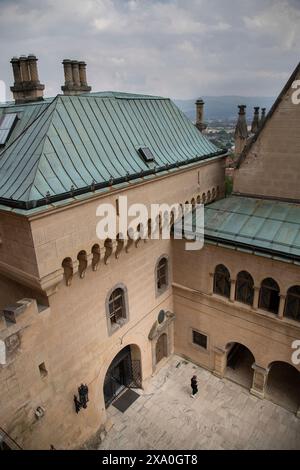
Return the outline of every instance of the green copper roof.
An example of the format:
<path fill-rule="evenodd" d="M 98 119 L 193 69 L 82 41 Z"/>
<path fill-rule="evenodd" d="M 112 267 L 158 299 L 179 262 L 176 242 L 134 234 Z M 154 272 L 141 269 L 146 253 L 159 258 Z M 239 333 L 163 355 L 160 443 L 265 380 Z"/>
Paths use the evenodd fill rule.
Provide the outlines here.
<path fill-rule="evenodd" d="M 300 205 L 279 201 L 259 199 L 235 196 L 232 196 L 213 203 L 205 207 L 205 240 L 233 247 L 238 247 L 259 254 L 263 254 L 274 257 L 278 257 L 293 261 L 300 261 Z M 187 227 L 187 232 L 191 232 L 192 214 L 188 214 Z"/>
<path fill-rule="evenodd" d="M 19 119 L 6 145 L 0 152 L 0 204 L 22 208 L 30 208 L 76 195 L 112 184 L 122 183 L 124 178 L 129 180 L 148 176 L 160 171 L 168 171 L 187 164 L 224 153 L 207 140 L 175 105 L 168 99 L 143 95 L 134 95 L 122 93 L 105 92 L 74 96 L 60 96 L 40 102 L 17 106 L 12 104 L 0 107 L 0 116 L 4 113 L 17 112 Z M 142 159 L 138 151 L 139 147 L 148 147 L 154 156 L 156 165 L 149 164 Z"/>

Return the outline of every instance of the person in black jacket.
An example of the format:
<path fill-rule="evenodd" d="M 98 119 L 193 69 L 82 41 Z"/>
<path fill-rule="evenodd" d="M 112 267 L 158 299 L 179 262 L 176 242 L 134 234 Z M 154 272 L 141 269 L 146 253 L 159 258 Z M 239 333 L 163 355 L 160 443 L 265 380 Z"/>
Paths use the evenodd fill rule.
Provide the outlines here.
<path fill-rule="evenodd" d="M 192 392 L 191 397 L 194 398 L 196 397 L 194 396 L 198 393 L 198 389 L 197 378 L 195 374 L 191 379 L 191 384 Z"/>

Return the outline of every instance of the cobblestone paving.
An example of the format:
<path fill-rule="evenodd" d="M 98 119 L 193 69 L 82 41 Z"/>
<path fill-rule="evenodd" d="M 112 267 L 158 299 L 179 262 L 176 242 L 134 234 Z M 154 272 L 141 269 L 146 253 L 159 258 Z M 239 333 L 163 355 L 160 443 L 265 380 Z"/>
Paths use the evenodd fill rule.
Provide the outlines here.
<path fill-rule="evenodd" d="M 113 425 L 99 448 L 104 450 L 125 449 L 165 450 L 221 449 L 300 449 L 300 419 L 288 411 L 266 400 L 261 400 L 251 395 L 248 390 L 226 379 L 220 380 L 211 373 L 177 356 L 173 356 L 152 379 L 146 391 L 139 391 L 141 395 L 126 412 L 122 413 L 112 406 L 107 411 Z M 197 374 L 199 392 L 196 399 L 190 398 L 190 379 L 193 374 Z"/>

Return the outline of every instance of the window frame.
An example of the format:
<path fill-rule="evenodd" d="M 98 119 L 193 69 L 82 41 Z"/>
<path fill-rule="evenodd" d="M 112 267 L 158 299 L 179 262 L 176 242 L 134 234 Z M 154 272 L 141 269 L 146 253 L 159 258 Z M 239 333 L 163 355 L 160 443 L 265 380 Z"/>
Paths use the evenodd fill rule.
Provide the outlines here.
<path fill-rule="evenodd" d="M 254 280 L 252 276 L 248 271 L 243 270 L 238 273 L 236 277 L 235 294 L 235 300 L 246 305 L 253 307 L 254 299 Z M 244 281 L 244 283 L 248 283 L 246 285 L 247 292 L 246 290 L 247 295 L 245 295 L 245 285 L 240 287 L 241 290 L 243 287 L 243 295 L 239 297 L 239 283 L 243 281 Z M 250 302 L 246 302 L 245 298 L 251 295 L 252 299 L 252 301 Z M 252 286 L 249 286 L 251 282 Z M 244 277 L 245 273 L 247 276 Z"/>
<path fill-rule="evenodd" d="M 213 293 L 227 299 L 230 299 L 231 291 L 231 277 L 229 269 L 223 264 L 219 264 L 215 267 L 214 271 L 213 280 Z M 228 287 L 229 287 L 228 291 L 228 295 L 225 294 L 225 289 L 223 289 L 223 293 L 218 292 L 216 287 L 217 285 L 217 274 L 219 275 L 223 274 L 223 278 L 225 279 L 225 270 L 226 270 L 229 276 L 228 279 Z M 218 273 L 217 268 L 219 268 L 220 267 L 225 268 L 224 273 Z"/>
<path fill-rule="evenodd" d="M 128 296 L 128 292 L 127 288 L 123 283 L 119 283 L 112 288 L 108 293 L 106 299 L 106 312 L 107 326 L 109 337 L 116 331 L 123 326 L 129 321 L 129 313 Z M 119 302 L 120 296 L 116 298 L 111 298 L 116 291 L 122 290 L 121 305 L 117 306 L 117 310 L 123 310 L 120 316 L 116 318 L 112 322 L 112 318 L 116 316 L 116 312 L 114 310 L 112 313 L 111 305 L 114 305 L 114 303 Z"/>
<path fill-rule="evenodd" d="M 198 350 L 206 354 L 209 354 L 210 339 L 209 334 L 203 331 L 201 331 L 194 327 L 190 327 L 190 342 L 193 347 Z M 198 334 L 206 338 L 206 347 L 195 342 L 194 341 L 194 333 Z"/>
<path fill-rule="evenodd" d="M 299 323 L 300 321 L 300 291 L 299 294 L 297 293 L 290 292 L 291 290 L 296 288 L 300 290 L 300 286 L 298 285 L 292 285 L 287 291 L 285 302 L 284 311 L 284 317 L 291 320 L 295 321 Z M 296 298 L 296 300 L 298 308 L 298 312 L 296 316 L 288 314 L 287 312 L 288 308 L 290 308 L 287 303 L 291 302 L 291 297 L 294 298 L 294 302 Z"/>
<path fill-rule="evenodd" d="M 162 254 L 158 259 L 155 266 L 155 286 L 156 296 L 158 296 L 162 294 L 169 289 L 170 285 L 170 263 L 169 256 L 165 254 Z M 160 265 L 163 260 L 165 260 L 166 264 L 165 269 L 165 273 L 161 276 L 159 275 Z M 161 278 L 161 277 L 165 277 L 165 283 L 161 286 L 159 286 L 159 282 Z"/>
<path fill-rule="evenodd" d="M 280 287 L 276 280 L 271 277 L 267 277 L 262 280 L 260 286 L 259 297 L 258 304 L 258 308 L 262 310 L 277 316 L 279 315 L 280 299 Z M 265 306 L 262 306 L 263 298 L 263 290 L 268 291 L 270 297 L 270 292 L 277 292 L 278 294 L 278 302 L 277 311 L 271 310 L 270 307 L 266 308 Z M 278 289 L 271 287 L 267 285 L 263 285 L 264 282 L 270 280 L 277 285 Z M 269 306 L 270 304 L 271 296 L 269 299 Z"/>

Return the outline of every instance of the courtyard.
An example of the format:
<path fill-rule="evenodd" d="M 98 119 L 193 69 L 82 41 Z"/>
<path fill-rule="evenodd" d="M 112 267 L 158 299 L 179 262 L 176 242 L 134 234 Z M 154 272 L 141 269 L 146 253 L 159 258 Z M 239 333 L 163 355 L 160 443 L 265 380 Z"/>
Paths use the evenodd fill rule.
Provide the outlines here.
<path fill-rule="evenodd" d="M 107 410 L 110 428 L 105 438 L 98 448 L 102 450 L 128 450 L 135 449 L 152 450 L 159 449 L 163 450 L 230 449 L 300 449 L 300 419 L 289 411 L 267 400 L 261 400 L 251 395 L 248 390 L 226 378 L 221 380 L 208 371 L 174 354 L 152 378 L 146 391 L 138 390 L 140 397 L 123 413 L 111 405 Z M 194 400 L 190 395 L 190 380 L 193 374 L 197 375 L 199 392 Z"/>

